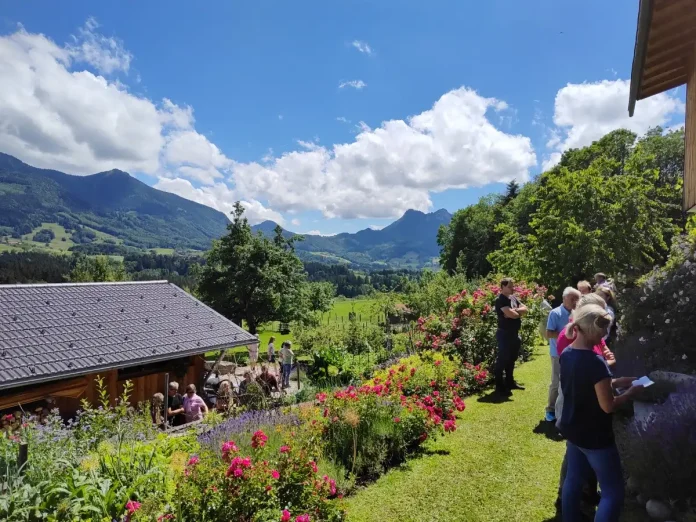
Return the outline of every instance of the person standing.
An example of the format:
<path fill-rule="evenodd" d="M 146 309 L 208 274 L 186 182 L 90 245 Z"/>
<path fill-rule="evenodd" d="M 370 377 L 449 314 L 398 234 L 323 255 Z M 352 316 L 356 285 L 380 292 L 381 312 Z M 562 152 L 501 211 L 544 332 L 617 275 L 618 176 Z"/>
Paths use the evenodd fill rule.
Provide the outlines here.
<path fill-rule="evenodd" d="M 254 374 L 259 354 L 259 344 L 255 343 L 247 346 L 249 358 L 249 363 L 252 374 Z"/>
<path fill-rule="evenodd" d="M 274 343 L 276 339 L 275 336 L 271 336 L 268 343 L 267 349 L 267 353 L 269 364 L 272 368 L 276 368 L 276 352 Z M 277 372 L 280 374 L 280 371 Z"/>
<path fill-rule="evenodd" d="M 620 458 L 614 439 L 611 414 L 622 404 L 628 401 L 641 390 L 643 386 L 631 386 L 635 377 L 614 379 L 605 360 L 593 352 L 593 347 L 600 343 L 612 318 L 605 309 L 597 305 L 587 305 L 576 309 L 573 320 L 566 328 L 566 335 L 573 340 L 570 349 L 566 349 L 561 356 L 561 387 L 564 399 L 559 428 L 566 441 L 567 474 L 562 487 L 562 516 L 564 522 L 574 522 L 580 518 L 582 493 L 587 478 L 594 470 L 602 493 L 595 517 L 596 522 L 618 522 L 624 500 L 624 482 Z M 628 388 L 622 395 L 614 396 L 613 389 Z"/>
<path fill-rule="evenodd" d="M 498 351 L 494 371 L 495 376 L 496 392 L 500 395 L 510 397 L 512 389 L 524 390 L 524 388 L 515 382 L 513 374 L 515 363 L 519 356 L 521 345 L 519 333 L 521 326 L 521 318 L 528 310 L 514 295 L 514 281 L 509 278 L 504 278 L 500 284 L 501 290 L 495 301 L 495 309 L 498 321 L 498 328 L 496 332 Z"/>
<path fill-rule="evenodd" d="M 591 293 L 592 291 L 592 286 L 588 281 L 584 280 L 577 282 L 577 288 L 581 295 L 586 295 Z"/>
<path fill-rule="evenodd" d="M 291 370 L 293 361 L 294 353 L 291 348 L 291 341 L 285 341 L 282 345 L 280 352 L 281 359 L 282 365 L 282 387 L 287 389 L 290 385 L 289 383 Z"/>
<path fill-rule="evenodd" d="M 548 317 L 546 327 L 546 337 L 549 341 L 551 364 L 551 382 L 549 386 L 548 399 L 545 414 L 545 420 L 548 422 L 555 422 L 556 418 L 555 413 L 555 407 L 558 395 L 560 380 L 560 364 L 557 349 L 557 338 L 562 331 L 567 325 L 570 319 L 571 313 L 575 308 L 581 296 L 579 291 L 571 287 L 566 287 L 563 292 L 563 300 L 561 305 L 551 310 Z"/>
<path fill-rule="evenodd" d="M 183 398 L 179 391 L 179 385 L 176 381 L 169 382 L 168 395 L 168 403 L 167 412 L 168 422 L 173 426 L 180 426 L 185 424 L 185 413 L 183 405 Z"/>
<path fill-rule="evenodd" d="M 197 394 L 195 385 L 189 384 L 186 389 L 186 395 L 183 400 L 183 406 L 187 423 L 202 420 L 204 416 L 208 413 L 208 408 L 203 399 Z"/>

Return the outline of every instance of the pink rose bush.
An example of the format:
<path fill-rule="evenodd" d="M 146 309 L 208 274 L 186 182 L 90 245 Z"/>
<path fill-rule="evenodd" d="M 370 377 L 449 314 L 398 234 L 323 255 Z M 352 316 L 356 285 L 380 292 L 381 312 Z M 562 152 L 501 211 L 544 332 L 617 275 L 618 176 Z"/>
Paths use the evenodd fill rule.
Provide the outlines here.
<path fill-rule="evenodd" d="M 472 365 L 469 370 L 473 367 L 490 367 L 495 359 L 497 346 L 495 335 L 497 327 L 497 318 L 494 307 L 495 300 L 501 288 L 495 283 L 486 283 L 472 292 L 465 290 L 447 298 L 448 310 L 444 314 L 418 318 L 418 328 L 424 338 L 416 344 L 420 349 L 438 351 L 448 355 L 456 355 L 462 360 Z M 515 296 L 530 309 L 523 319 L 520 333 L 523 343 L 523 359 L 528 358 L 534 337 L 537 335 L 538 326 L 543 316 L 541 304 L 547 291 L 546 287 L 520 282 L 515 285 Z"/>

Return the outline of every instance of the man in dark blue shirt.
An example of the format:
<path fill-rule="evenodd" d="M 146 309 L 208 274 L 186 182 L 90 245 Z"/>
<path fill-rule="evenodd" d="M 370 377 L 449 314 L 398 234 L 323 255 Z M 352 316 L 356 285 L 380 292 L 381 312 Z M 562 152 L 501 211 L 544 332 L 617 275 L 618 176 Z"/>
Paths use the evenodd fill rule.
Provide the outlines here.
<path fill-rule="evenodd" d="M 521 345 L 521 340 L 519 336 L 519 331 L 521 327 L 521 317 L 527 312 L 527 308 L 514 296 L 514 283 L 512 279 L 506 278 L 500 282 L 501 290 L 495 301 L 495 311 L 497 315 L 498 325 L 496 336 L 498 347 L 498 352 L 494 371 L 496 387 L 496 393 L 503 396 L 510 396 L 513 389 L 525 389 L 516 383 L 513 375 L 515 363 L 519 356 Z"/>

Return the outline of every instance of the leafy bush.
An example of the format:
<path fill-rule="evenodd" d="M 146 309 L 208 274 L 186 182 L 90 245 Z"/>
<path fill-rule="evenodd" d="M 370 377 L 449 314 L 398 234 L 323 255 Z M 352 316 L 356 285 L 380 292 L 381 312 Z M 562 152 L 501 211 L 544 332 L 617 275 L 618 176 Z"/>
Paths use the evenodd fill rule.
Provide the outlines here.
<path fill-rule="evenodd" d="M 490 366 L 494 363 L 497 351 L 496 337 L 497 319 L 494 309 L 494 303 L 500 289 L 496 284 L 488 283 L 470 293 L 466 289 L 447 298 L 448 308 L 443 314 L 419 318 L 418 323 L 419 329 L 424 335 L 423 340 L 416 343 L 419 348 L 441 351 L 446 354 L 459 356 L 462 360 L 476 365 L 482 363 Z M 519 299 L 528 307 L 529 311 L 523 318 L 520 333 L 522 340 L 521 360 L 526 360 L 530 357 L 534 338 L 538 336 L 538 325 L 543 315 L 541 304 L 546 291 L 545 287 L 518 283 L 515 288 L 515 292 Z"/>
<path fill-rule="evenodd" d="M 696 242 L 692 236 L 674 243 L 669 261 L 663 268 L 657 268 L 641 279 L 636 287 L 627 290 L 618 296 L 623 314 L 620 325 L 621 339 L 616 348 L 617 359 L 630 361 L 639 358 L 644 371 L 659 369 L 690 373 L 696 371 L 696 344 L 692 341 L 696 336 L 696 323 L 692 319 L 696 313 Z"/>
<path fill-rule="evenodd" d="M 55 238 L 55 234 L 52 230 L 48 229 L 42 229 L 35 233 L 32 239 L 33 241 L 43 243 L 49 243 Z"/>
<path fill-rule="evenodd" d="M 649 421 L 642 423 L 634 420 L 628 427 L 624 442 L 621 446 L 625 453 L 623 461 L 629 475 L 642 493 L 650 498 L 659 498 L 666 502 L 674 501 L 683 505 L 689 500 L 696 498 L 696 482 L 693 475 L 696 464 L 696 387 L 690 387 L 670 395 L 665 403 L 657 407 L 654 415 Z"/>

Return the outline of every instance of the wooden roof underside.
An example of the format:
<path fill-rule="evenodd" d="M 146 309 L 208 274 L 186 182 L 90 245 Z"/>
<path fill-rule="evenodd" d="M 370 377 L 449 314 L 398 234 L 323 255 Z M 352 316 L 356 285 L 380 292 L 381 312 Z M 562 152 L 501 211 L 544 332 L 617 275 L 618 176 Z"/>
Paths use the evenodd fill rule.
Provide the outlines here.
<path fill-rule="evenodd" d="M 635 46 L 631 84 L 631 93 L 628 111 L 632 116 L 636 101 L 671 89 L 686 83 L 688 71 L 696 44 L 696 0 L 641 0 Z"/>

